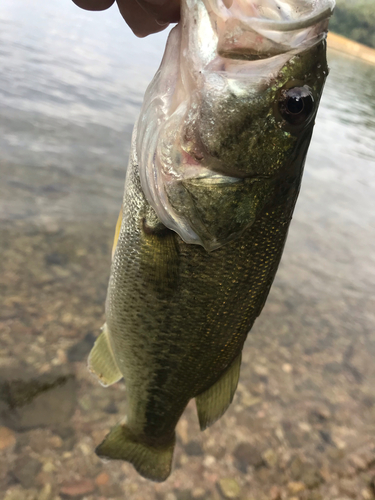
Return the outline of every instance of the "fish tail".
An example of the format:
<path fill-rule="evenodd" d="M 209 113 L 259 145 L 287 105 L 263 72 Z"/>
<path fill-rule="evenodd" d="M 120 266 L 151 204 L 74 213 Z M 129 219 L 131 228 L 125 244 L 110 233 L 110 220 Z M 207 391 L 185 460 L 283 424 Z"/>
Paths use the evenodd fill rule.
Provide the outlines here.
<path fill-rule="evenodd" d="M 175 443 L 175 434 L 167 444 L 155 446 L 147 444 L 139 438 L 135 436 L 126 423 L 122 423 L 115 426 L 101 444 L 95 450 L 98 456 L 105 458 L 125 460 L 131 463 L 138 472 L 144 477 L 153 481 L 160 482 L 165 481 L 171 473 L 172 460 Z"/>

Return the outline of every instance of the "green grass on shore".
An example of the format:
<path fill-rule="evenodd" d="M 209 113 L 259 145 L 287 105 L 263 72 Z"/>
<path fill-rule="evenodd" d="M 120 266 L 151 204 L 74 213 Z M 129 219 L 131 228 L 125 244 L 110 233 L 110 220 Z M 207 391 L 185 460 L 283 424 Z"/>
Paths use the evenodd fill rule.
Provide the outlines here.
<path fill-rule="evenodd" d="M 371 47 L 375 48 L 375 0 L 336 0 L 337 4 L 334 14 L 330 22 L 330 30 L 334 32 L 345 36 L 351 39 Z"/>

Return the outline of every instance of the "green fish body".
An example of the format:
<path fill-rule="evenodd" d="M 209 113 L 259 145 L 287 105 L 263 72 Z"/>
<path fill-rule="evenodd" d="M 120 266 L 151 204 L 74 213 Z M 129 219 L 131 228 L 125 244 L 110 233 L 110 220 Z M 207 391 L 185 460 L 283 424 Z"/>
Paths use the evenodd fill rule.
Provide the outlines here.
<path fill-rule="evenodd" d="M 130 461 L 143 477 L 158 481 L 164 481 L 170 474 L 175 438 L 175 427 L 189 401 L 195 397 L 201 430 L 216 422 L 230 405 L 237 387 L 244 341 L 266 300 L 279 264 L 299 190 L 304 163 L 327 71 L 325 33 L 332 3 L 320 1 L 320 10 L 290 24 L 289 33 L 284 20 L 272 21 L 273 31 L 282 31 L 282 43 L 263 37 L 264 43 L 255 46 L 248 41 L 248 32 L 244 29 L 244 41 L 230 42 L 231 22 L 245 23 L 236 15 L 220 25 L 221 14 L 210 10 L 211 3 L 188 0 L 183 7 L 181 24 L 172 31 L 161 67 L 149 89 L 133 138 L 132 153 L 127 173 L 122 212 L 118 227 L 106 305 L 106 323 L 89 357 L 89 367 L 105 386 L 124 378 L 127 391 L 127 415 L 125 420 L 114 428 L 96 451 L 100 456 Z M 211 48 L 197 48 L 207 30 L 213 30 L 216 37 Z M 293 46 L 296 26 L 310 34 L 302 45 Z M 181 55 L 187 47 L 192 54 L 200 53 L 189 66 Z M 246 12 L 247 27 L 255 14 Z M 268 20 L 261 28 L 270 31 Z"/>

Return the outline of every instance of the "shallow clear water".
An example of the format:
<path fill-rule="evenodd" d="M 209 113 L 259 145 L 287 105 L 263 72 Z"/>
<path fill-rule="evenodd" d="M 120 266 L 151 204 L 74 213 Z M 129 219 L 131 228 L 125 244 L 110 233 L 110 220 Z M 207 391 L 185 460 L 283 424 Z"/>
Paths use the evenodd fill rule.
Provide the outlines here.
<path fill-rule="evenodd" d="M 135 39 L 114 8 L 104 13 L 85 13 L 67 0 L 44 3 L 2 0 L 0 10 L 0 498 L 49 500 L 59 498 L 205 500 L 228 497 L 258 500 L 285 498 L 326 499 L 375 498 L 375 181 L 375 67 L 333 52 L 329 53 L 331 72 L 320 108 L 301 192 L 281 265 L 266 306 L 246 342 L 240 384 L 232 406 L 218 424 L 199 434 L 194 404 L 189 405 L 179 425 L 173 475 L 160 486 L 141 479 L 128 463 L 100 462 L 93 449 L 125 412 L 125 395 L 122 383 L 104 390 L 86 371 L 87 354 L 102 324 L 113 232 L 121 200 L 131 132 L 146 87 L 161 60 L 166 34 L 160 34 L 143 40 Z"/>

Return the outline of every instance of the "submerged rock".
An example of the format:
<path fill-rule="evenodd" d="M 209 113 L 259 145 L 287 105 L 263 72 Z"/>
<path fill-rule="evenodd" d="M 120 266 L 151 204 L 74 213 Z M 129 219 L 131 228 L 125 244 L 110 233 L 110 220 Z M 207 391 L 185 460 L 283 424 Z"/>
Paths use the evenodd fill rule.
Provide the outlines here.
<path fill-rule="evenodd" d="M 224 498 L 230 500 L 239 498 L 241 491 L 241 489 L 239 485 L 235 479 L 229 478 L 222 478 L 217 483 L 219 491 Z"/>
<path fill-rule="evenodd" d="M 39 427 L 66 425 L 73 414 L 76 404 L 76 382 L 74 374 L 67 374 L 60 371 L 55 371 L 50 373 L 32 377 L 26 377 L 23 373 L 23 377 L 10 379 L 0 378 L 0 422 L 12 429 L 19 431 L 23 431 Z"/>
<path fill-rule="evenodd" d="M 0 451 L 4 450 L 13 446 L 16 444 L 16 438 L 14 432 L 10 429 L 6 427 L 0 427 Z"/>
<path fill-rule="evenodd" d="M 88 479 L 80 479 L 82 480 L 66 483 L 63 484 L 60 489 L 60 493 L 63 497 L 68 498 L 78 498 L 86 495 L 92 493 L 95 489 L 95 484 L 92 480 Z"/>
<path fill-rule="evenodd" d="M 185 446 L 185 451 L 187 455 L 192 456 L 201 456 L 205 453 L 204 452 L 201 445 L 198 441 L 193 440 L 188 442 Z"/>
<path fill-rule="evenodd" d="M 41 462 L 38 460 L 29 456 L 20 456 L 16 461 L 13 469 L 12 474 L 19 483 L 25 488 L 32 488 L 35 484 L 35 479 L 42 466 Z"/>
<path fill-rule="evenodd" d="M 246 473 L 248 465 L 256 468 L 258 468 L 266 464 L 265 463 L 260 451 L 257 447 L 245 442 L 239 444 L 236 448 L 233 453 L 235 460 L 235 464 L 238 469 L 242 472 Z"/>

